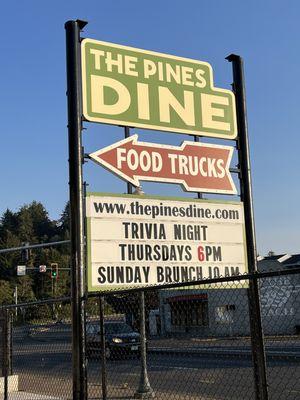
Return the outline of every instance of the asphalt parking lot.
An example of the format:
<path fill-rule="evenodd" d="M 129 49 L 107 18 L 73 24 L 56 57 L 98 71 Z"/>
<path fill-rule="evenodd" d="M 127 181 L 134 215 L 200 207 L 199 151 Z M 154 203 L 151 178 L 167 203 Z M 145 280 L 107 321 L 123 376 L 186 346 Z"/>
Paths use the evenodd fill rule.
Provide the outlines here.
<path fill-rule="evenodd" d="M 149 342 L 148 363 L 148 373 L 151 386 L 156 394 L 156 398 L 167 399 L 202 399 L 229 400 L 254 399 L 253 373 L 251 357 L 242 353 L 238 354 L 239 350 L 249 351 L 246 341 L 238 343 L 231 341 L 217 342 L 204 344 L 189 340 L 190 345 L 183 341 L 181 347 L 178 341 L 168 341 L 154 340 Z M 16 338 L 14 346 L 13 364 L 14 372 L 19 375 L 19 390 L 66 399 L 71 398 L 72 389 L 71 368 L 71 350 L 70 341 L 57 333 L 51 332 L 50 336 L 37 337 L 30 335 Z M 300 365 L 297 359 L 276 356 L 267 358 L 269 390 L 272 400 L 295 400 L 300 398 Z M 139 385 L 140 373 L 140 362 L 138 357 L 128 357 L 107 361 L 107 384 L 109 398 L 127 399 L 133 396 Z M 99 357 L 94 357 L 88 360 L 88 378 L 89 398 L 94 399 L 101 398 L 101 369 Z M 269 347 L 268 351 L 274 351 L 279 354 L 296 347 L 294 342 L 284 343 L 282 340 L 279 344 Z M 204 352 L 195 350 L 201 348 Z"/>

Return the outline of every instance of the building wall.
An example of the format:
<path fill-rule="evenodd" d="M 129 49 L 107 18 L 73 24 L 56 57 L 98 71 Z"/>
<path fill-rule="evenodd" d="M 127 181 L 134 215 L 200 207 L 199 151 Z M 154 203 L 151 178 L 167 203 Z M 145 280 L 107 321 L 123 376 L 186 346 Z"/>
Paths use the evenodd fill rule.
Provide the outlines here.
<path fill-rule="evenodd" d="M 275 334 L 292 334 L 296 333 L 296 325 L 300 326 L 300 302 L 299 298 L 300 286 L 298 283 L 299 277 L 291 275 L 287 276 L 282 276 L 274 278 L 266 278 L 261 283 L 261 308 L 264 333 L 270 335 Z"/>
<path fill-rule="evenodd" d="M 229 336 L 250 336 L 249 312 L 247 292 L 247 288 L 233 288 L 231 283 L 227 288 L 209 289 L 163 290 L 160 294 L 160 311 L 162 330 L 162 334 L 179 333 L 189 333 L 198 336 L 214 336 L 218 337 Z M 262 279 L 260 283 L 261 308 L 263 329 L 266 335 L 273 335 L 296 334 L 296 326 L 300 327 L 300 275 L 287 275 L 279 277 Z M 168 299 L 175 296 L 185 296 L 188 294 L 207 294 L 208 312 L 208 326 L 193 327 L 175 326 L 171 324 L 171 308 Z"/>
<path fill-rule="evenodd" d="M 228 288 L 230 289 L 212 289 L 208 291 L 209 317 L 209 321 L 210 335 L 215 336 L 244 336 L 250 334 L 247 289 L 243 288 L 235 289 Z M 227 309 L 222 317 L 220 310 L 225 306 Z"/>
<path fill-rule="evenodd" d="M 300 274 L 283 275 L 272 278 L 265 278 L 260 281 L 261 295 L 261 307 L 264 333 L 269 335 L 296 334 L 296 326 L 300 326 L 300 301 L 299 297 L 300 293 Z M 260 272 L 275 271 L 289 269 L 293 269 L 294 265 L 288 265 L 289 259 L 286 259 L 283 263 L 266 257 L 266 258 L 258 262 L 258 268 Z"/>
<path fill-rule="evenodd" d="M 235 289 L 230 288 L 224 289 L 211 289 L 201 290 L 197 289 L 177 290 L 165 290 L 160 293 L 160 313 L 162 321 L 162 333 L 190 333 L 199 336 L 216 336 L 249 335 L 249 320 L 248 313 L 247 290 L 243 288 Z M 195 327 L 173 326 L 171 320 L 171 308 L 168 299 L 173 297 L 186 296 L 188 292 L 189 295 L 196 294 L 206 294 L 208 307 L 208 325 Z"/>

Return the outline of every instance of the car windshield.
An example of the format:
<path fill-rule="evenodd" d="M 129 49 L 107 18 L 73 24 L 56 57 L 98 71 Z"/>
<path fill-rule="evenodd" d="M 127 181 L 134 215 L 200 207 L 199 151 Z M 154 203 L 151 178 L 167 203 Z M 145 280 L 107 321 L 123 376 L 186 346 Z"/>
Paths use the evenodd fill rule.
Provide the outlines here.
<path fill-rule="evenodd" d="M 133 332 L 132 328 L 128 325 L 124 323 L 105 323 L 105 330 L 108 334 L 121 333 L 131 333 Z"/>

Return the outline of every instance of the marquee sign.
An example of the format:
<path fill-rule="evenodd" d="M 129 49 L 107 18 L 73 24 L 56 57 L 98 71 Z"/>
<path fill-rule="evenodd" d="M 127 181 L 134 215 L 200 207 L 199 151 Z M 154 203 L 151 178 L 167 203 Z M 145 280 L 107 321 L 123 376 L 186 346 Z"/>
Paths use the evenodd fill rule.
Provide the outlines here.
<path fill-rule="evenodd" d="M 213 278 L 239 275 L 247 272 L 244 232 L 244 219 L 242 202 L 222 202 L 203 200 L 181 199 L 165 199 L 143 196 L 91 194 L 86 197 L 87 233 L 87 243 L 88 291 L 97 291 L 130 288 L 141 286 L 158 285 Z"/>
<path fill-rule="evenodd" d="M 140 185 L 139 179 L 149 181 L 174 183 L 181 184 L 186 191 L 190 191 L 225 194 L 236 194 L 236 189 L 230 174 L 229 168 L 233 151 L 233 147 L 185 141 L 180 147 L 142 142 L 138 142 L 138 135 L 133 136 L 90 154 L 90 158 L 118 176 L 136 186 Z"/>
<path fill-rule="evenodd" d="M 81 45 L 82 71 L 83 115 L 87 121 L 181 133 L 229 139 L 234 139 L 237 134 L 235 106 L 235 98 L 232 91 L 214 87 L 212 67 L 205 62 L 104 42 L 84 38 Z"/>

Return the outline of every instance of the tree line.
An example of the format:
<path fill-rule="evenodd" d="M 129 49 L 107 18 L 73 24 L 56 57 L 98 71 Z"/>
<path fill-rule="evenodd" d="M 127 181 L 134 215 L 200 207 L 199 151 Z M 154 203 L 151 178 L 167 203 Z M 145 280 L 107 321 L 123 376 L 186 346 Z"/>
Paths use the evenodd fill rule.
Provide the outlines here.
<path fill-rule="evenodd" d="M 15 303 L 15 297 L 17 292 L 17 300 L 19 303 L 62 296 L 70 296 L 70 274 L 67 269 L 63 270 L 61 269 L 70 267 L 69 245 L 60 245 L 62 246 L 32 249 L 28 253 L 28 259 L 26 262 L 26 276 L 17 276 L 17 265 L 24 265 L 24 261 L 22 257 L 21 251 L 0 254 L 0 305 Z M 0 221 L 0 249 L 6 249 L 20 246 L 24 243 L 34 244 L 68 240 L 70 235 L 69 212 L 69 204 L 67 203 L 58 220 L 51 220 L 48 212 L 42 203 L 34 201 L 32 203 L 24 205 L 15 212 L 8 209 L 2 215 Z M 52 279 L 50 268 L 51 263 L 58 263 L 58 275 L 57 279 Z M 39 265 L 47 265 L 47 272 L 39 272 Z"/>
<path fill-rule="evenodd" d="M 24 265 L 21 251 L 17 251 L 0 254 L 0 306 L 16 303 L 16 292 L 18 303 L 29 303 L 33 301 L 70 296 L 71 283 L 70 276 L 70 248 L 68 244 L 57 246 L 31 249 L 26 266 L 26 276 L 17 276 L 17 265 Z M 35 244 L 62 241 L 70 239 L 69 203 L 66 204 L 58 220 L 50 220 L 48 212 L 42 203 L 35 201 L 23 206 L 15 212 L 7 209 L 0 218 L 0 250 L 22 246 L 24 243 Z M 105 296 L 105 314 L 121 313 L 131 320 L 139 321 L 139 296 L 136 292 L 123 295 Z M 18 315 L 18 320 L 25 320 L 61 319 L 70 317 L 70 302 L 66 304 L 54 306 L 49 305 L 20 309 L 22 316 Z M 158 307 L 158 296 L 156 291 L 149 293 L 145 292 L 146 308 L 146 319 L 151 309 Z M 99 314 L 99 303 L 97 298 L 90 298 L 86 304 L 86 311 L 87 317 Z M 58 278 L 52 279 L 50 269 L 51 263 L 58 263 Z M 39 265 L 47 265 L 47 272 L 39 272 Z"/>

